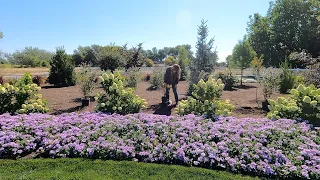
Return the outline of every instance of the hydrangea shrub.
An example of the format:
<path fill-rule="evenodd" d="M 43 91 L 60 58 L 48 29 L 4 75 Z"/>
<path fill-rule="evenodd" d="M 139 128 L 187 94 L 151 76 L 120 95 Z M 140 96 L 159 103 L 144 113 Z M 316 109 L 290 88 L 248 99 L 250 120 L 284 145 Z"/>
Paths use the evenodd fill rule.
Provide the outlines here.
<path fill-rule="evenodd" d="M 222 115 L 227 116 L 231 115 L 234 108 L 233 104 L 230 104 L 228 100 L 224 101 L 220 99 L 224 85 L 220 79 L 217 80 L 211 77 L 210 76 L 206 82 L 202 79 L 197 83 L 199 84 L 194 84 L 193 88 L 192 97 L 190 97 L 186 100 L 181 101 L 175 111 L 180 115 L 192 114 L 203 115 L 208 118 L 213 118 L 218 115 Z"/>
<path fill-rule="evenodd" d="M 315 124 L 319 124 L 320 114 L 320 89 L 315 88 L 313 85 L 307 86 L 300 84 L 296 89 L 292 89 L 290 92 L 291 95 L 288 98 L 280 97 L 276 100 L 269 99 L 268 102 L 270 103 L 269 107 L 270 111 L 267 116 L 269 118 L 285 118 L 296 119 L 301 118 L 301 119 L 310 121 Z"/>
<path fill-rule="evenodd" d="M 38 91 L 42 88 L 35 84 L 24 84 L 24 81 L 19 81 L 14 85 L 10 85 L 7 83 L 3 84 L 5 85 L 0 85 L 0 114 L 7 113 L 5 112 L 14 113 L 16 112 L 21 113 L 45 113 L 49 111 L 49 110 L 46 106 L 46 102 L 42 100 L 42 95 L 38 93 L 40 92 Z"/>
<path fill-rule="evenodd" d="M 99 77 L 102 85 L 105 92 L 104 93 L 100 93 L 95 97 L 98 102 L 96 109 L 98 111 L 110 113 L 124 114 L 137 113 L 143 108 L 146 108 L 147 102 L 143 99 L 136 95 L 134 89 L 130 88 L 125 88 L 124 83 L 125 79 L 118 70 L 114 74 L 110 73 L 105 73 Z"/>

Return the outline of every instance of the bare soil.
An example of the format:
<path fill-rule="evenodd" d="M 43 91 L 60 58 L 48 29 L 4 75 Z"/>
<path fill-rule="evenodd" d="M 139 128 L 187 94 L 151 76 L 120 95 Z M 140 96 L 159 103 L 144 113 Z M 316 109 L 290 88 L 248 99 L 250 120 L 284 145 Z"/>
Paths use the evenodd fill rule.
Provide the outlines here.
<path fill-rule="evenodd" d="M 48 104 L 50 109 L 50 114 L 58 114 L 71 112 L 75 112 L 94 111 L 94 106 L 97 104 L 95 103 L 93 97 L 89 107 L 81 108 L 81 100 L 82 94 L 80 88 L 77 86 L 57 88 L 47 84 L 42 87 L 41 93 L 43 94 L 44 99 L 48 100 Z M 229 99 L 230 101 L 236 108 L 232 116 L 239 117 L 250 117 L 261 118 L 265 116 L 267 113 L 260 109 L 262 101 L 263 101 L 262 88 L 258 86 L 258 100 L 256 103 L 256 85 L 252 83 L 245 83 L 244 86 L 235 87 L 233 91 L 223 91 L 222 99 Z M 149 113 L 166 115 L 170 115 L 174 114 L 174 106 L 170 106 L 165 108 L 160 107 L 161 99 L 164 93 L 164 89 L 151 91 L 152 90 L 147 90 L 150 86 L 149 82 L 140 82 L 137 87 L 136 94 L 145 99 L 148 103 L 149 107 L 142 112 Z M 186 99 L 187 85 L 186 81 L 181 81 L 178 85 L 178 89 L 179 99 Z M 170 95 L 171 100 L 174 104 L 174 98 L 173 93 L 171 90 Z M 100 88 L 96 88 L 93 95 L 103 90 Z M 271 97 L 274 98 L 286 95 L 275 94 Z"/>

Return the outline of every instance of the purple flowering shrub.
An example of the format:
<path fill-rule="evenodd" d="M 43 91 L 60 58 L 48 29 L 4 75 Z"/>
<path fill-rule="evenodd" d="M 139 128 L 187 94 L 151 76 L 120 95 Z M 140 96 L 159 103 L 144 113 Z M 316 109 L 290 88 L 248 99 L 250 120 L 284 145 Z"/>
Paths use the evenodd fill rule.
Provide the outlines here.
<path fill-rule="evenodd" d="M 307 124 L 285 119 L 274 121 L 267 119 L 257 119 L 249 118 L 239 119 L 231 117 L 221 117 L 215 122 L 192 115 L 177 117 L 146 114 L 133 114 L 124 116 L 118 115 L 108 115 L 100 113 L 84 113 L 80 114 L 72 113 L 55 116 L 43 114 L 36 114 L 11 116 L 6 114 L 0 116 L 0 158 L 16 158 L 32 154 L 38 157 L 81 157 L 105 159 L 125 160 L 197 166 L 212 169 L 225 169 L 229 171 L 262 176 L 288 178 L 304 178 L 316 179 L 320 178 L 320 129 L 312 129 Z"/>

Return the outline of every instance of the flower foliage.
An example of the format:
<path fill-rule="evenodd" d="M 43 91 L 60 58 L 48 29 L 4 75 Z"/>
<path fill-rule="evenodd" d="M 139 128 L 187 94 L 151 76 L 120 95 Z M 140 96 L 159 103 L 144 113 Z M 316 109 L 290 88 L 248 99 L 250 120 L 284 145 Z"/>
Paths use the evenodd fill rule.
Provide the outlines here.
<path fill-rule="evenodd" d="M 270 104 L 269 109 L 271 110 L 266 117 L 270 118 L 285 118 L 296 119 L 301 118 L 301 119 L 310 121 L 315 124 L 319 124 L 320 114 L 320 88 L 316 89 L 313 85 L 308 86 L 300 85 L 295 89 L 290 90 L 291 97 L 287 98 L 280 97 L 275 101 L 271 99 L 268 100 Z"/>
<path fill-rule="evenodd" d="M 252 118 L 238 119 L 230 117 L 221 117 L 215 122 L 191 115 L 181 117 L 165 116 L 146 114 L 133 114 L 124 116 L 118 115 L 108 115 L 101 113 L 84 113 L 80 114 L 73 113 L 54 116 L 43 114 L 36 114 L 12 116 L 5 114 L 0 116 L 0 158 L 19 158 L 33 153 L 41 157 L 79 157 L 120 160 L 133 160 L 137 161 L 195 166 L 213 169 L 225 169 L 229 171 L 274 178 L 278 177 L 290 179 L 320 179 L 320 149 L 319 129 L 312 130 L 307 124 L 285 119 L 274 121 L 267 119 L 256 119 Z"/>
<path fill-rule="evenodd" d="M 7 113 L 5 112 L 14 113 L 16 112 L 21 113 L 45 113 L 49 111 L 49 110 L 46 106 L 46 102 L 42 101 L 42 96 L 39 92 L 41 88 L 37 84 L 33 84 L 31 74 L 27 73 L 13 85 L 6 83 L 3 85 L 0 84 L 0 114 Z"/>
<path fill-rule="evenodd" d="M 146 107 L 147 103 L 146 101 L 135 94 L 134 89 L 130 88 L 125 88 L 124 85 L 125 78 L 121 75 L 119 71 L 116 71 L 114 74 L 110 73 L 106 73 L 100 76 L 100 80 L 103 87 L 105 93 L 99 93 L 96 97 L 98 103 L 96 107 L 97 111 L 112 113 L 124 114 L 135 113 L 140 112 L 141 109 Z"/>
<path fill-rule="evenodd" d="M 181 101 L 176 109 L 177 113 L 181 115 L 191 114 L 203 115 L 209 118 L 213 118 L 217 115 L 231 115 L 231 113 L 234 108 L 234 106 L 227 101 L 220 100 L 219 98 L 221 97 L 223 88 L 224 88 L 224 84 L 222 83 L 221 79 L 216 80 L 211 77 L 210 76 L 206 82 L 201 79 L 198 83 L 193 86 L 192 98 L 191 96 L 186 100 Z"/>

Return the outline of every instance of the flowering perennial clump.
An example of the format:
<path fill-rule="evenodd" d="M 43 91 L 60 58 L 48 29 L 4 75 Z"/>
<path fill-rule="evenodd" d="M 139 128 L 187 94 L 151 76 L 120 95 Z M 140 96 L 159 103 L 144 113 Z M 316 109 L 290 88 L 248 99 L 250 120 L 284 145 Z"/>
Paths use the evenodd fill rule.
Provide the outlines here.
<path fill-rule="evenodd" d="M 206 82 L 201 79 L 198 83 L 194 85 L 192 95 L 192 97 L 190 97 L 186 100 L 181 101 L 176 109 L 177 113 L 181 115 L 191 114 L 203 115 L 208 118 L 213 118 L 218 115 L 222 115 L 227 116 L 231 115 L 234 108 L 233 104 L 230 104 L 228 100 L 224 101 L 220 99 L 224 85 L 220 79 L 216 80 L 211 77 L 210 76 Z"/>
<path fill-rule="evenodd" d="M 313 130 L 305 123 L 297 123 L 293 120 L 281 119 L 274 121 L 267 119 L 255 119 L 251 118 L 239 119 L 231 117 L 221 117 L 215 122 L 193 115 L 189 115 L 178 117 L 147 114 L 115 115 L 109 115 L 101 113 L 84 113 L 80 114 L 73 113 L 54 116 L 43 114 L 36 114 L 12 116 L 5 114 L 0 116 L 0 158 L 15 158 L 33 154 L 43 157 L 81 157 L 105 159 L 126 160 L 197 166 L 207 168 L 222 168 L 234 172 L 248 173 L 254 175 L 295 179 L 320 179 L 320 132 L 317 128 Z"/>
<path fill-rule="evenodd" d="M 316 90 L 315 86 L 311 85 L 309 86 L 299 85 L 296 89 L 292 89 L 290 92 L 291 96 L 288 98 L 279 97 L 276 101 L 269 99 L 268 102 L 270 103 L 269 107 L 270 111 L 267 116 L 269 118 L 283 118 L 296 119 L 300 118 L 304 120 L 307 120 L 311 122 L 316 125 L 320 125 L 320 88 Z"/>
<path fill-rule="evenodd" d="M 26 73 L 23 78 L 20 79 L 13 85 L 6 83 L 3 85 L 0 84 L 0 114 L 7 113 L 5 112 L 14 113 L 45 113 L 49 111 L 49 110 L 46 106 L 46 102 L 42 101 L 42 96 L 39 92 L 41 88 L 37 84 L 33 84 L 32 81 L 31 75 L 28 73 Z"/>
<path fill-rule="evenodd" d="M 101 83 L 105 92 L 106 93 L 101 93 L 97 94 L 96 99 L 98 102 L 96 109 L 98 111 L 110 113 L 126 114 L 133 113 L 139 113 L 142 108 L 146 108 L 147 102 L 143 99 L 138 96 L 134 94 L 134 89 L 130 88 L 124 88 L 124 84 L 125 79 L 117 70 L 114 74 L 108 73 L 103 74 L 100 78 Z"/>

